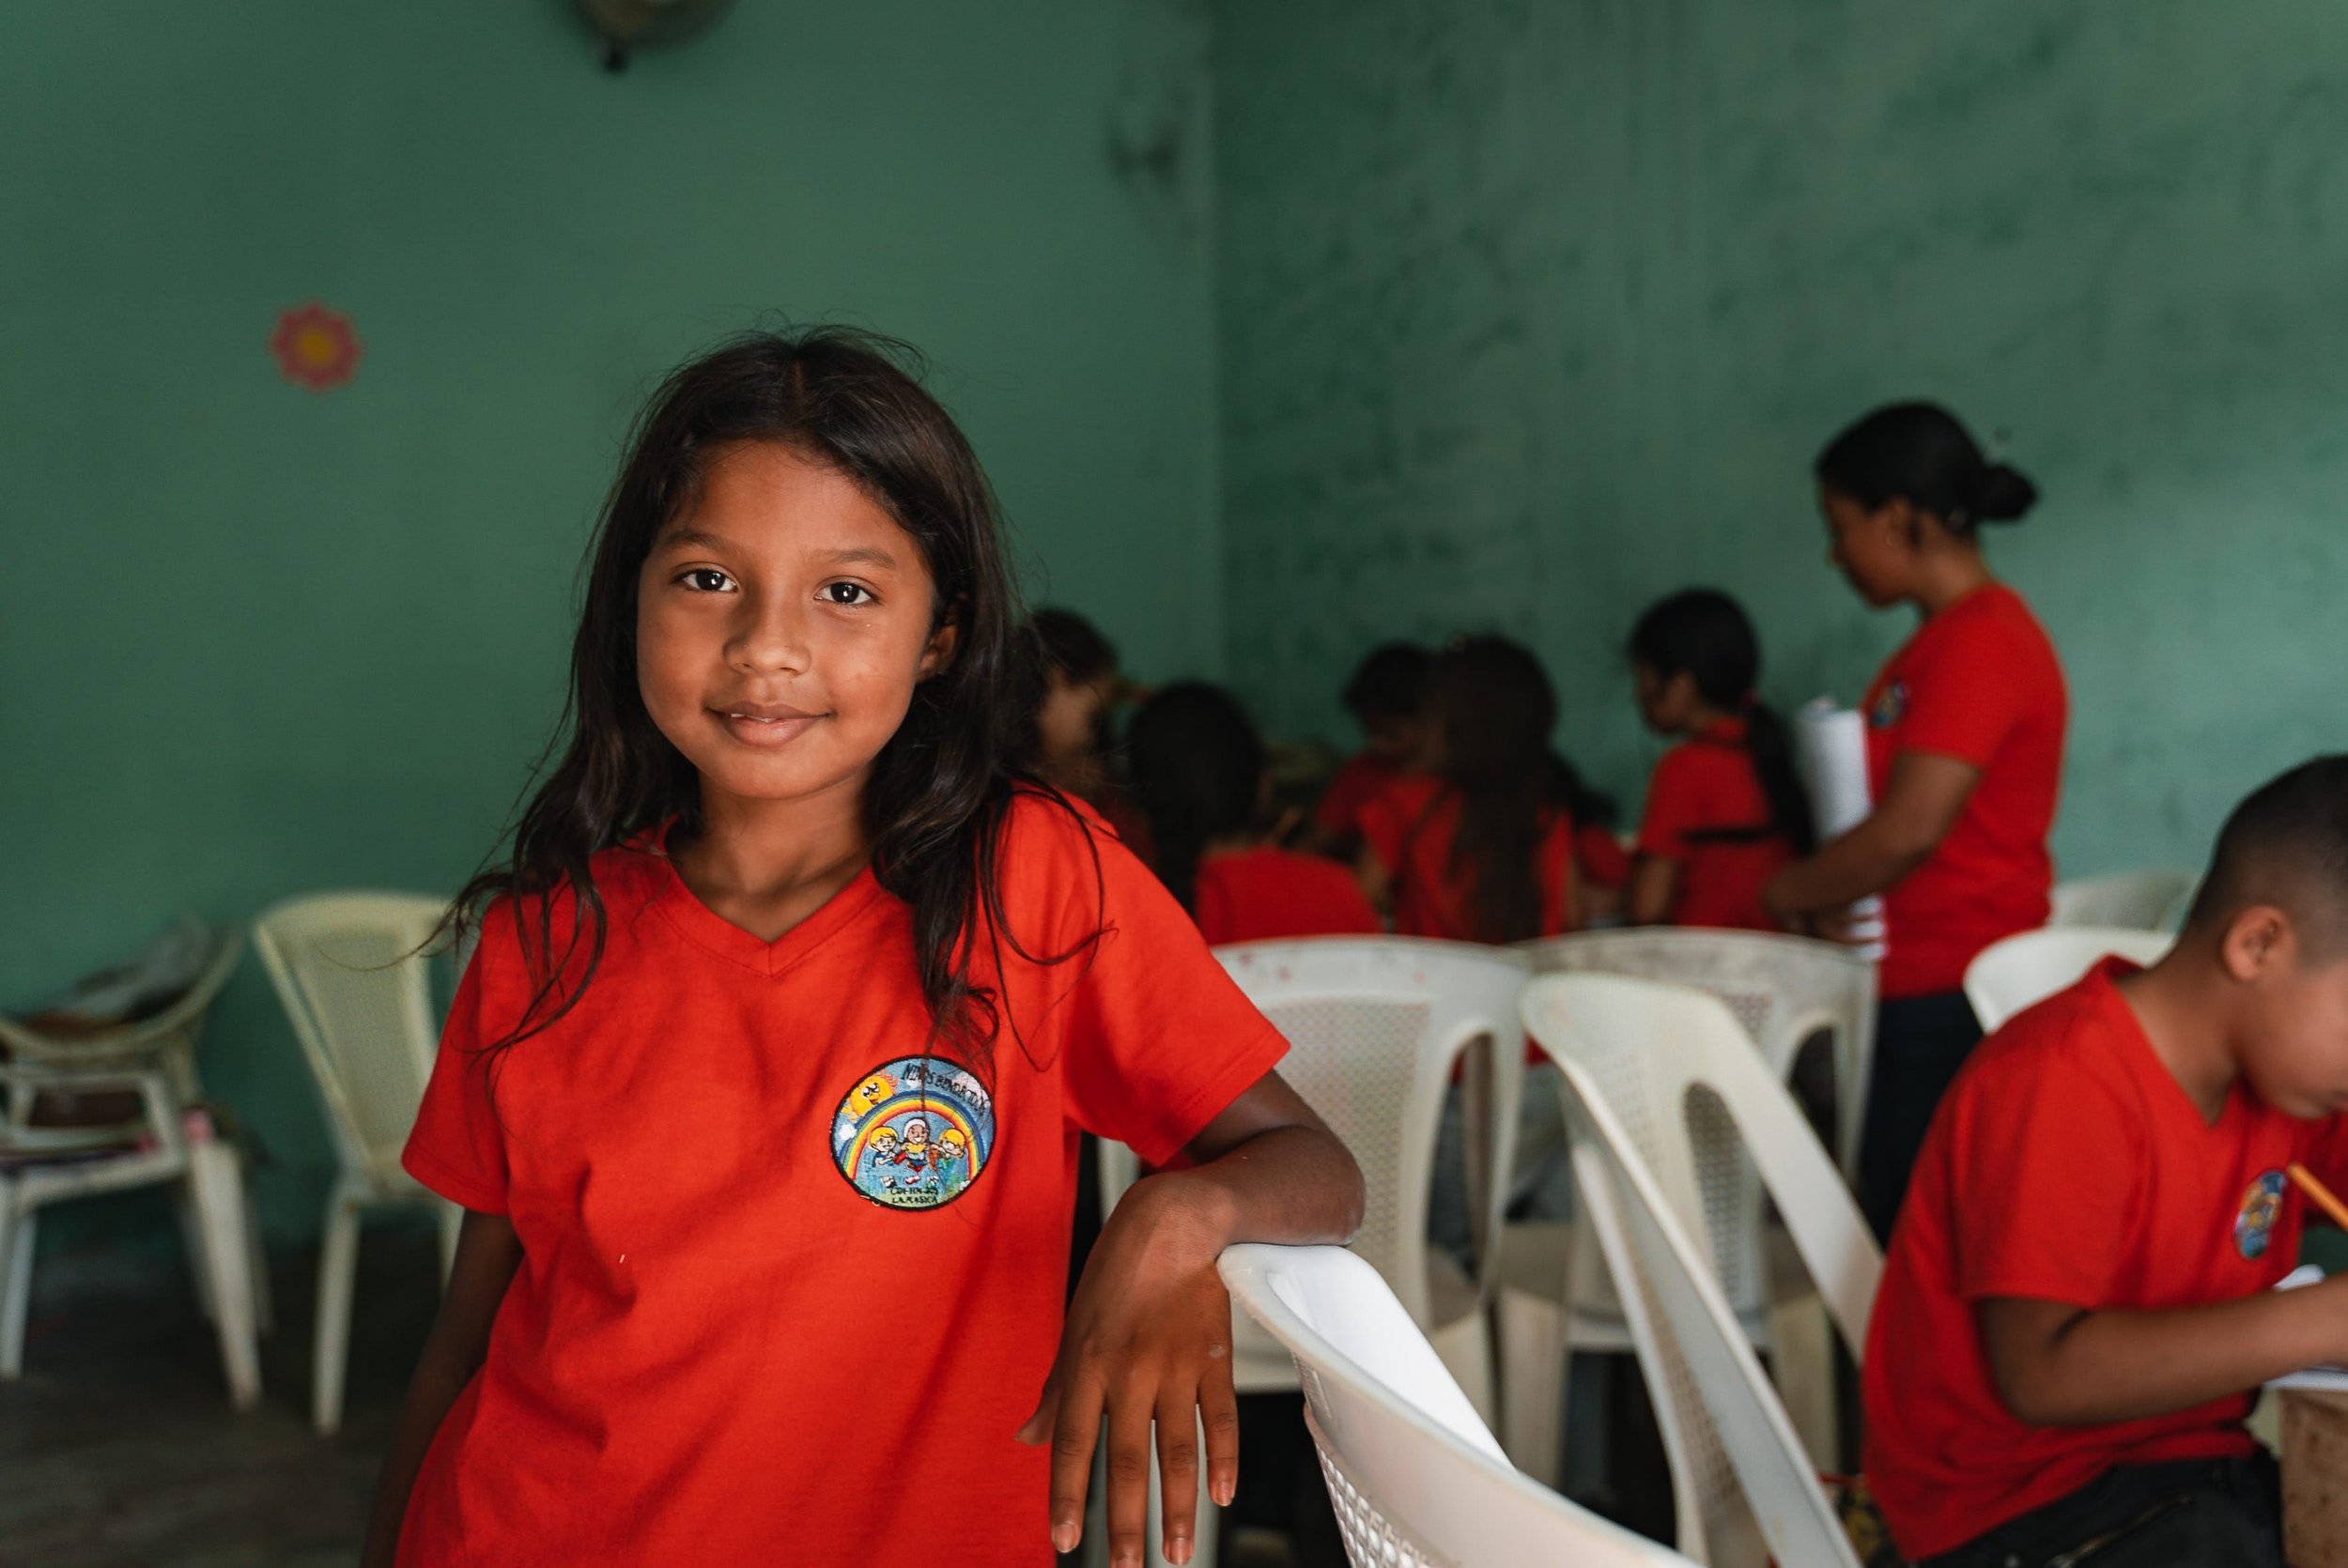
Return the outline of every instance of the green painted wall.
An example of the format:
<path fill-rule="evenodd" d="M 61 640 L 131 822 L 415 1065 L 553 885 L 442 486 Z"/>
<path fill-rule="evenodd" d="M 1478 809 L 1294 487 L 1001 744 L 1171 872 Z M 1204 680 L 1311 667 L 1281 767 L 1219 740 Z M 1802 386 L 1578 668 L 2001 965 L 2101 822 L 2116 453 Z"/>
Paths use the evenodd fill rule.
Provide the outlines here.
<path fill-rule="evenodd" d="M 1098 611 L 1145 674 L 1215 664 L 1221 597 L 1214 516 L 1203 18 L 1184 0 L 745 4 L 705 41 L 607 76 L 561 0 L 342 5 L 102 0 L 15 11 L 0 28 L 0 1006 L 17 1007 L 148 937 L 181 907 L 229 919 L 295 891 L 345 884 L 453 889 L 488 845 L 554 713 L 577 561 L 626 421 L 658 371 L 703 342 L 771 312 L 879 325 L 925 346 L 996 480 L 1033 563 L 1030 591 Z M 204 1068 L 276 1156 L 260 1188 L 276 1236 L 312 1230 L 331 1160 L 299 1054 L 254 963 L 218 1011 Z M 314 297 L 351 313 L 367 349 L 355 384 L 321 397 L 281 382 L 264 347 L 277 311 Z"/>
<path fill-rule="evenodd" d="M 2024 527 L 1993 534 L 1995 561 L 2035 603 L 2066 657 L 2077 713 L 2058 851 L 2066 872 L 2200 858 L 2224 808 L 2262 776 L 2348 736 L 2339 665 L 2348 647 L 2348 11 L 2316 3 L 1890 6 L 1853 0 L 1293 0 L 1222 8 L 1217 43 L 1219 239 L 1229 656 L 1280 723 L 1342 734 L 1332 695 L 1352 658 L 1376 637 L 1497 627 L 1533 641 L 1564 688 L 1566 745 L 1634 807 L 1657 746 L 1639 731 L 1615 649 L 1645 602 L 1698 580 L 1738 591 L 1762 622 L 1773 696 L 1856 695 L 1907 620 L 1865 613 L 1825 564 L 1807 464 L 1843 422 L 1892 396 L 1938 395 L 1984 430 L 2002 428 L 2047 499 Z"/>

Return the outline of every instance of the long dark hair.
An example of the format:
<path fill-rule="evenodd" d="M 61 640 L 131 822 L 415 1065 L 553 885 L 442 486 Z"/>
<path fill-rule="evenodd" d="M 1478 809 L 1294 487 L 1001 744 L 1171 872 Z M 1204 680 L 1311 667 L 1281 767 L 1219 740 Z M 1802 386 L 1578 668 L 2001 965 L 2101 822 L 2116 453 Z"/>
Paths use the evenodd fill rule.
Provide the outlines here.
<path fill-rule="evenodd" d="M 1184 908 L 1194 908 L 1197 870 L 1206 848 L 1215 838 L 1244 833 L 1256 825 L 1267 758 L 1260 738 L 1239 700 L 1221 688 L 1202 683 L 1180 683 L 1164 687 L 1142 705 L 1128 728 L 1124 750 L 1128 789 L 1149 825 L 1154 869 Z"/>
<path fill-rule="evenodd" d="M 1694 589 L 1671 595 L 1650 607 L 1638 620 L 1628 644 L 1629 656 L 1664 680 L 1685 672 L 1706 705 L 1739 715 L 1745 723 L 1746 744 L 1769 812 L 1767 822 L 1714 825 L 1688 835 L 1696 841 L 1750 842 L 1782 836 L 1802 855 L 1815 848 L 1815 829 L 1808 797 L 1796 768 L 1790 736 L 1782 719 L 1756 693 L 1761 660 L 1757 638 L 1748 617 L 1735 599 L 1715 590 Z"/>
<path fill-rule="evenodd" d="M 670 820 L 688 837 L 702 826 L 699 775 L 653 723 L 641 696 L 637 668 L 638 576 L 660 530 L 695 498 L 712 458 L 741 441 L 782 443 L 852 479 L 919 544 L 935 585 L 934 625 L 955 624 L 955 656 L 917 688 L 901 727 L 876 756 L 861 804 L 876 881 L 910 906 L 919 977 L 936 1037 L 963 1046 L 984 1075 L 999 1021 L 995 989 L 972 978 L 981 923 L 997 952 L 1006 940 L 996 873 L 1002 829 L 1015 788 L 1030 788 L 1013 769 L 1034 653 L 1001 544 L 996 502 L 973 452 L 947 411 L 919 384 L 919 357 L 905 345 L 875 334 L 828 328 L 740 335 L 672 373 L 640 416 L 597 530 L 573 652 L 560 756 L 513 823 L 508 862 L 481 870 L 459 895 L 453 919 L 471 918 L 490 899 L 510 897 L 536 990 L 519 1022 L 492 1050 L 538 1034 L 577 1006 L 603 955 L 609 922 L 589 860 Z"/>
<path fill-rule="evenodd" d="M 1814 469 L 1818 481 L 1872 512 L 1897 498 L 1934 516 L 1958 536 L 1971 536 L 1978 524 L 2019 521 L 2038 498 L 2034 484 L 2014 468 L 1989 460 L 1965 426 L 1942 406 L 1922 401 L 1893 404 L 1876 409 L 1841 432 L 1819 454 Z"/>
<path fill-rule="evenodd" d="M 1573 811 L 1577 797 L 1594 812 L 1612 806 L 1589 791 L 1550 746 L 1558 712 L 1553 689 L 1537 658 L 1520 644 L 1495 636 L 1459 638 L 1438 655 L 1429 679 L 1429 706 L 1442 742 L 1439 776 L 1460 803 L 1459 825 L 1451 848 L 1451 872 L 1469 878 L 1470 904 L 1481 940 L 1502 944 L 1540 935 L 1544 899 L 1537 856 L 1556 809 Z"/>

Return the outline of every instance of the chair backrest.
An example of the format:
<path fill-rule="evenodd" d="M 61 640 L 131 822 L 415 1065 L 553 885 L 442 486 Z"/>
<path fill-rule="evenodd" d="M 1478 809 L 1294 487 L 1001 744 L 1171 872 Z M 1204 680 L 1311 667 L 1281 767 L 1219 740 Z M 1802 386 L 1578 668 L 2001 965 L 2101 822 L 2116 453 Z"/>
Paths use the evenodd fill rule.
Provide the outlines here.
<path fill-rule="evenodd" d="M 1710 1265 L 1705 1228 L 1689 1221 L 1702 1211 L 1704 1180 L 1681 1128 L 1697 1096 L 1713 1096 L 1744 1133 L 1846 1344 L 1861 1346 L 1881 1263 L 1855 1206 L 1800 1114 L 1751 1055 L 1740 1027 L 1717 999 L 1690 990 L 1607 975 L 1549 976 L 1528 986 L 1523 1004 L 1529 1032 L 1557 1063 L 1566 1085 L 1567 1124 L 1578 1185 L 1649 1384 L 1673 1472 L 1681 1550 L 1719 1568 L 1757 1568 L 1765 1561 L 1854 1564 L 1856 1559 L 1803 1449 Z"/>
<path fill-rule="evenodd" d="M 403 1186 L 398 1161 L 430 1074 L 440 1025 L 426 945 L 449 906 L 446 899 L 409 893 L 335 892 L 295 898 L 271 906 L 255 920 L 255 942 L 317 1082 L 345 1168 L 381 1187 Z"/>
<path fill-rule="evenodd" d="M 2173 944 L 2173 936 L 2139 928 L 2048 927 L 2001 939 L 1977 955 L 1966 970 L 1963 990 L 1984 1032 L 1992 1032 L 2021 1011 L 2077 982 L 2105 956 L 2118 956 L 2144 965 L 2157 961 Z"/>
<path fill-rule="evenodd" d="M 208 949 L 194 980 L 179 997 L 154 1016 L 95 1035 L 54 1038 L 0 1016 L 0 1046 L 20 1059 L 69 1067 L 134 1068 L 144 1063 L 161 1061 L 167 1067 L 175 1093 L 185 1099 L 196 1095 L 193 1057 L 209 1012 L 241 959 L 243 936 L 236 927 L 224 925 L 209 928 L 206 934 Z"/>
<path fill-rule="evenodd" d="M 1783 1082 L 1791 1075 L 1803 1044 L 1822 1031 L 1831 1037 L 1836 1100 L 1836 1157 L 1846 1175 L 1855 1172 L 1872 1056 L 1877 1004 L 1876 967 L 1850 946 L 1785 934 L 1690 928 L 1645 927 L 1582 932 L 1523 944 L 1536 974 L 1568 972 L 1610 973 L 1692 986 L 1718 995 L 1746 1029 L 1772 1072 Z"/>
<path fill-rule="evenodd" d="M 1593 1515 L 1512 1468 L 1467 1398 L 1376 1270 L 1344 1249 L 1244 1245 L 1227 1250 L 1219 1268 L 1236 1303 L 1292 1355 L 1339 1527 L 1353 1562 L 1405 1568 L 1483 1568 L 1541 1561 L 1587 1568 L 1652 1568 L 1689 1560 Z"/>
<path fill-rule="evenodd" d="M 1291 1045 L 1279 1071 L 1352 1150 L 1365 1174 L 1366 1219 L 1352 1247 L 1391 1283 L 1415 1322 L 1428 1323 L 1427 1200 L 1439 1123 L 1453 1068 L 1473 1043 L 1489 1038 L 1491 1092 L 1483 1166 L 1469 1173 L 1481 1252 L 1480 1283 L 1489 1288 L 1513 1153 L 1522 1083 L 1523 1031 L 1516 1000 L 1528 973 L 1523 956 L 1505 948 L 1400 937 L 1310 939 L 1235 945 L 1215 949 L 1228 972 Z"/>
<path fill-rule="evenodd" d="M 2049 927 L 2128 928 L 2145 930 L 2174 930 L 2197 881 L 2193 872 L 2172 869 L 2146 869 L 2059 883 L 2051 891 Z"/>

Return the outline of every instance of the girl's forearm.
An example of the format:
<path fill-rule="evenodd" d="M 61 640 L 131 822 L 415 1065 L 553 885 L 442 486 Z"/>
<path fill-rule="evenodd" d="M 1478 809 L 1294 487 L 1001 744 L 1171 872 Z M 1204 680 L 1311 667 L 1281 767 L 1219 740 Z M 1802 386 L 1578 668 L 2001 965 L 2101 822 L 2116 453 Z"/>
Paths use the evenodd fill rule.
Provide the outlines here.
<path fill-rule="evenodd" d="M 1359 1229 L 1365 1197 L 1359 1169 L 1335 1135 L 1318 1127 L 1286 1126 L 1260 1132 L 1200 1165 L 1153 1176 L 1137 1185 L 1127 1200 L 1155 1189 L 1151 1200 L 1181 1207 L 1186 1221 L 1205 1227 L 1201 1239 L 1215 1249 L 1243 1241 L 1300 1245 L 1346 1242 Z"/>

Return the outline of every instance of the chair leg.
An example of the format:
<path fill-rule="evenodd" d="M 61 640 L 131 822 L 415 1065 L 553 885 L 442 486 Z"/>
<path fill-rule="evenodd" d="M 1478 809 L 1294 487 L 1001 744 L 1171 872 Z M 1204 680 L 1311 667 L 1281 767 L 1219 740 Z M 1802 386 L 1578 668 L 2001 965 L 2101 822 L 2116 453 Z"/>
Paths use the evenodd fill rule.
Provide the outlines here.
<path fill-rule="evenodd" d="M 241 1161 L 233 1147 L 214 1137 L 190 1141 L 187 1184 L 192 1191 L 202 1235 L 201 1261 L 215 1307 L 215 1322 L 232 1404 L 240 1412 L 257 1405 L 261 1390 L 251 1285 L 252 1265 L 248 1253 Z"/>
<path fill-rule="evenodd" d="M 204 1266 L 205 1249 L 204 1234 L 192 1182 L 183 1181 L 174 1190 L 173 1202 L 182 1239 L 183 1254 L 189 1268 L 196 1306 L 206 1322 L 217 1322 L 217 1310 L 208 1271 Z"/>
<path fill-rule="evenodd" d="M 268 1337 L 274 1330 L 273 1294 L 257 1207 L 254 1202 L 248 1180 L 240 1195 L 245 1222 L 250 1293 L 256 1334 Z"/>
<path fill-rule="evenodd" d="M 1825 1474 L 1840 1470 L 1840 1438 L 1833 1357 L 1834 1338 L 1823 1299 L 1815 1294 L 1770 1304 L 1766 1316 L 1773 1376 L 1788 1416 L 1810 1454 L 1814 1468 Z"/>
<path fill-rule="evenodd" d="M 14 1378 L 22 1376 L 37 1227 L 37 1210 L 15 1208 L 4 1186 L 0 1188 L 0 1377 Z"/>
<path fill-rule="evenodd" d="M 341 1418 L 361 1219 L 359 1204 L 339 1189 L 329 1201 L 320 1256 L 314 1352 L 313 1423 L 319 1435 L 331 1436 L 338 1430 Z"/>

